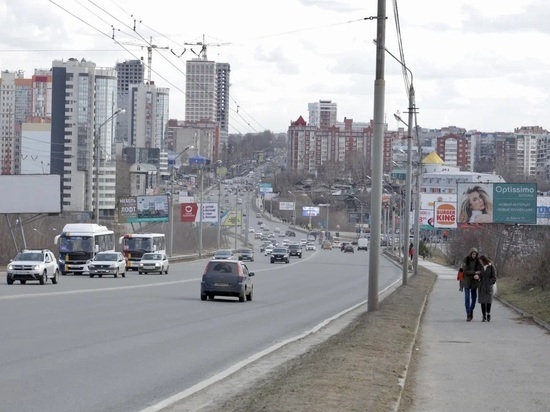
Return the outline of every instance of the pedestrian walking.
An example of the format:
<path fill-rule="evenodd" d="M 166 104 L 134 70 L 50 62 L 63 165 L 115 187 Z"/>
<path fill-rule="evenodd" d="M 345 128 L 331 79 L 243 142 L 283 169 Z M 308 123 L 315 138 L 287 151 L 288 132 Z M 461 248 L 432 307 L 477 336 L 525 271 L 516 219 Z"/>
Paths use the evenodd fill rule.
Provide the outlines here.
<path fill-rule="evenodd" d="M 478 298 L 482 312 L 482 322 L 491 322 L 491 310 L 494 288 L 493 286 L 496 282 L 496 270 L 490 259 L 487 256 L 483 255 L 479 259 L 483 268 L 480 276 L 479 287 L 479 294 Z"/>
<path fill-rule="evenodd" d="M 411 242 L 409 246 L 408 255 L 409 253 L 409 258 L 412 259 L 414 255 L 414 244 Z"/>
<path fill-rule="evenodd" d="M 478 256 L 478 252 L 476 248 L 471 248 L 469 254 L 465 258 L 463 263 L 464 275 L 462 282 L 462 286 L 464 291 L 465 306 L 468 322 L 472 321 L 477 297 L 477 291 L 480 277 L 483 267 Z"/>

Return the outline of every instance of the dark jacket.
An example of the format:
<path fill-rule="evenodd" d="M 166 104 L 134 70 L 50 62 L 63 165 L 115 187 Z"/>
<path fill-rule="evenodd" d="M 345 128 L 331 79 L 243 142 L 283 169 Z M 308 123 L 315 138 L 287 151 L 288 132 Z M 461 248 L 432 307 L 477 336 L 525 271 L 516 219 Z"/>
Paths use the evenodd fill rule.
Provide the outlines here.
<path fill-rule="evenodd" d="M 474 279 L 475 272 L 480 272 L 484 269 L 479 259 L 477 249 L 472 248 L 469 253 L 464 260 L 463 265 L 464 272 L 464 276 L 461 286 L 465 288 L 477 288 L 479 284 L 479 280 Z M 472 255 L 474 252 L 477 254 L 474 258 Z"/>
<path fill-rule="evenodd" d="M 492 303 L 493 293 L 493 286 L 496 282 L 496 272 L 495 268 L 492 264 L 488 264 L 482 271 L 482 272 L 479 284 L 478 302 L 483 304 Z"/>

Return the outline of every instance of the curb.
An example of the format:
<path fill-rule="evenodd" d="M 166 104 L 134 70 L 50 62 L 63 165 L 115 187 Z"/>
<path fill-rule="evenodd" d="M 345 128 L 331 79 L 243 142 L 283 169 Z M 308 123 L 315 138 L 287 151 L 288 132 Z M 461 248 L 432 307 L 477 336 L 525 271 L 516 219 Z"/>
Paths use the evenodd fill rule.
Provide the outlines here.
<path fill-rule="evenodd" d="M 493 297 L 498 300 L 498 301 L 514 311 L 518 313 L 524 317 L 532 319 L 533 321 L 541 327 L 546 329 L 546 330 L 550 331 L 550 324 L 535 316 L 516 307 L 514 305 L 507 301 L 497 295 Z"/>

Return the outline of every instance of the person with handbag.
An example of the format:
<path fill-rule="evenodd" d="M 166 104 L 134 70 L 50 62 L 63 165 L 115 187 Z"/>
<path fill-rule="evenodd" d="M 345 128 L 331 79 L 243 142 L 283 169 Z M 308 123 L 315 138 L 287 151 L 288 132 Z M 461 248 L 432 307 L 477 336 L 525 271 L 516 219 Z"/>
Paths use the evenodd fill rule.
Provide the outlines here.
<path fill-rule="evenodd" d="M 482 322 L 491 322 L 491 309 L 494 289 L 494 285 L 496 282 L 496 270 L 490 259 L 483 254 L 479 259 L 482 265 L 483 269 L 480 276 L 479 289 L 479 295 L 478 297 L 482 312 Z"/>
<path fill-rule="evenodd" d="M 472 248 L 469 253 L 465 258 L 463 263 L 464 275 L 463 279 L 461 283 L 464 290 L 465 306 L 468 322 L 472 321 L 477 297 L 477 290 L 481 273 L 483 268 L 478 256 L 478 252 L 476 248 Z"/>

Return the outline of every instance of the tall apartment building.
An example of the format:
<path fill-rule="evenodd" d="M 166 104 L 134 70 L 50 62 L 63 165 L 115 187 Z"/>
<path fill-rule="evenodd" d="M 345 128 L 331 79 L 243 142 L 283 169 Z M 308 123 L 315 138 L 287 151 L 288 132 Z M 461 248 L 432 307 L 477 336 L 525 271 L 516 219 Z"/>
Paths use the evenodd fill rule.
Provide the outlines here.
<path fill-rule="evenodd" d="M 227 63 L 216 63 L 217 83 L 217 94 L 216 111 L 217 115 L 216 119 L 219 124 L 220 136 L 220 140 L 222 144 L 227 143 L 229 122 L 229 101 L 230 93 L 229 95 L 230 81 L 230 65 Z"/>
<path fill-rule="evenodd" d="M 97 68 L 95 63 L 72 58 L 66 61 L 54 61 L 52 71 L 52 127 L 51 172 L 62 176 L 62 211 L 95 211 L 95 190 L 97 185 L 99 196 L 99 218 L 113 218 L 116 203 L 115 194 L 116 173 L 115 160 L 115 130 L 119 115 L 113 117 L 117 109 L 117 81 L 116 70 L 109 68 Z M 94 156 L 95 138 L 99 144 L 99 157 L 100 165 L 97 171 Z"/>
<path fill-rule="evenodd" d="M 223 146 L 227 141 L 229 118 L 230 65 L 226 63 L 218 63 L 203 59 L 197 58 L 186 62 L 186 97 L 185 120 L 191 122 L 200 122 L 217 121 L 220 125 L 220 145 Z"/>
<path fill-rule="evenodd" d="M 0 102 L 0 142 L 1 140 L 0 152 L 1 174 L 14 174 L 19 167 L 18 157 L 18 142 L 20 138 L 20 134 L 16 130 L 16 93 L 15 80 L 22 77 L 21 71 L 18 73 L 5 71 L 1 73 L 0 93 L 1 97 Z"/>
<path fill-rule="evenodd" d="M 462 171 L 473 171 L 475 155 L 475 139 L 470 139 L 462 135 L 458 135 L 453 133 L 449 133 L 436 139 L 436 149 L 437 153 L 444 161 L 446 165 L 458 166 Z"/>
<path fill-rule="evenodd" d="M 127 114 L 131 112 L 131 104 L 130 85 L 142 85 L 144 82 L 144 63 L 140 60 L 129 60 L 127 61 L 116 63 L 117 79 L 117 97 L 118 107 L 125 110 Z M 131 116 L 121 116 L 117 123 L 117 128 L 116 132 L 117 140 L 126 143 L 129 141 L 130 131 L 130 124 Z"/>
<path fill-rule="evenodd" d="M 309 103 L 308 104 L 309 119 L 308 120 L 309 125 L 324 129 L 328 128 L 337 124 L 337 104 L 332 102 L 331 100 L 320 100 L 319 102 Z"/>
<path fill-rule="evenodd" d="M 502 136 L 497 137 L 495 141 L 495 149 L 496 163 L 495 172 L 502 176 L 508 181 L 512 182 L 529 178 L 535 177 L 537 173 L 537 135 L 515 134 L 514 135 Z"/>
<path fill-rule="evenodd" d="M 372 142 L 374 130 L 372 123 L 363 123 L 359 126 L 355 126 L 352 119 L 345 119 L 343 123 L 338 123 L 326 129 L 322 129 L 306 123 L 301 115 L 296 121 L 291 123 L 287 133 L 288 139 L 288 148 L 287 165 L 289 169 L 314 173 L 318 172 L 322 166 L 330 167 L 341 176 L 344 171 L 348 176 L 353 174 L 355 179 L 363 179 L 371 173 L 371 164 Z M 384 173 L 389 173 L 392 169 L 392 134 L 385 131 L 383 147 L 383 167 Z"/>

